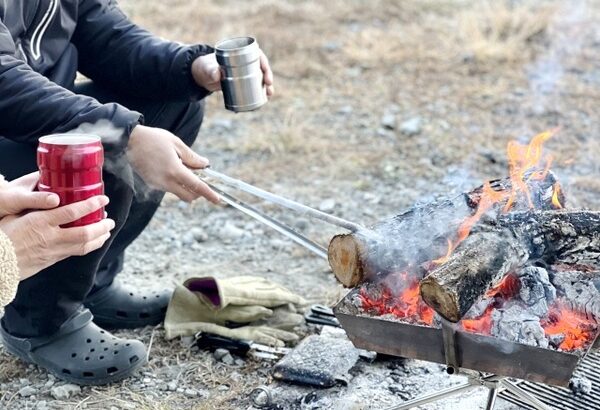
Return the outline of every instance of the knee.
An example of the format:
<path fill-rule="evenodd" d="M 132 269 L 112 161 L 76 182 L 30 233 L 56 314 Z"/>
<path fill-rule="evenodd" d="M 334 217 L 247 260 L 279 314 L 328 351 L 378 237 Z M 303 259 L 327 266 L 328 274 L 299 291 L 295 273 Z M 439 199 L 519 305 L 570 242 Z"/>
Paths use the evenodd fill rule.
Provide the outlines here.
<path fill-rule="evenodd" d="M 193 101 L 195 102 L 175 103 L 171 104 L 167 109 L 170 118 L 168 119 L 169 127 L 164 127 L 180 138 L 189 146 L 193 144 L 197 137 L 203 121 L 204 113 L 204 101 Z"/>

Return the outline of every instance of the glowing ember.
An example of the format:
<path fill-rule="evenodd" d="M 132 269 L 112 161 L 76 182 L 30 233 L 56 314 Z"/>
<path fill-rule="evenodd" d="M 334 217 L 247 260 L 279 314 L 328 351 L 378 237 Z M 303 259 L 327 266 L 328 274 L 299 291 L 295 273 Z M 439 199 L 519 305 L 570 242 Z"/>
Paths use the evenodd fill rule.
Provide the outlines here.
<path fill-rule="evenodd" d="M 560 202 L 559 198 L 561 187 L 560 189 L 560 185 L 558 182 L 554 184 L 553 189 L 552 204 L 558 209 L 562 209 L 563 207 L 561 203 Z"/>
<path fill-rule="evenodd" d="M 416 322 L 431 325 L 433 321 L 434 311 L 427 305 L 422 300 L 419 293 L 419 281 L 415 278 L 409 278 L 407 274 L 402 273 L 403 278 L 407 279 L 407 287 L 397 295 L 394 295 L 388 286 L 384 285 L 380 285 L 380 294 L 376 297 L 371 296 L 365 288 L 361 288 L 359 295 L 362 303 L 362 307 L 365 311 L 379 315 L 391 314 L 399 318 L 405 319 L 410 322 Z"/>
<path fill-rule="evenodd" d="M 559 348 L 565 351 L 570 351 L 581 348 L 586 347 L 587 343 L 591 341 L 596 334 L 596 327 L 592 321 L 583 314 L 572 310 L 557 302 L 551 309 L 548 319 L 542 325 L 547 336 L 556 335 L 564 335 L 565 339 L 560 345 Z"/>

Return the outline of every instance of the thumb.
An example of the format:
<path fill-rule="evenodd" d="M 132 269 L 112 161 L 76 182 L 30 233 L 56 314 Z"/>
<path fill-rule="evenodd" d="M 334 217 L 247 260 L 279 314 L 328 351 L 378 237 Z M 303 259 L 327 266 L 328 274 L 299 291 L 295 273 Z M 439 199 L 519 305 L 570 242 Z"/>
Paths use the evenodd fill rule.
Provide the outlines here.
<path fill-rule="evenodd" d="M 221 72 L 219 68 L 220 67 L 212 67 L 210 70 L 209 75 L 210 81 L 215 83 L 220 81 L 221 79 Z"/>
<path fill-rule="evenodd" d="M 19 188 L 0 191 L 0 217 L 8 215 L 13 215 L 21 213 L 26 210 L 38 210 L 51 209 L 57 207 L 59 204 L 59 199 L 57 195 L 52 193 L 38 192 L 30 192 L 20 188 Z"/>
<path fill-rule="evenodd" d="M 177 152 L 183 164 L 190 168 L 195 169 L 202 169 L 208 167 L 210 163 L 208 159 L 204 157 L 199 155 L 177 138 L 175 140 Z"/>

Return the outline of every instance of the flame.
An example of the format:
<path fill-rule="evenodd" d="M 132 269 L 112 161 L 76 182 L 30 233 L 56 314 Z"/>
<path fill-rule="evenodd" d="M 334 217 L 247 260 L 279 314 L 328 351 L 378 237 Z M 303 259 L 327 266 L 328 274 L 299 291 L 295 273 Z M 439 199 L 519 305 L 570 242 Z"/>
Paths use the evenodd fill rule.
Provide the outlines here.
<path fill-rule="evenodd" d="M 395 295 L 387 285 L 381 284 L 381 292 L 379 296 L 375 298 L 371 296 L 364 286 L 360 289 L 359 296 L 361 300 L 362 308 L 366 311 L 380 315 L 391 314 L 399 318 L 406 319 L 412 322 L 417 322 L 429 325 L 433 324 L 434 310 L 424 303 L 420 296 L 419 287 L 419 280 L 413 277 L 409 277 L 408 273 L 400 273 L 401 277 L 407 285 L 399 294 Z"/>
<path fill-rule="evenodd" d="M 553 189 L 552 204 L 558 209 L 562 209 L 563 207 L 561 203 L 560 202 L 559 198 L 561 191 L 560 183 L 556 182 L 553 187 Z"/>
<path fill-rule="evenodd" d="M 565 338 L 563 342 L 558 347 L 564 351 L 570 351 L 586 347 L 596 334 L 597 327 L 594 322 L 587 318 L 585 314 L 577 312 L 565 306 L 561 303 L 555 303 L 552 307 L 547 320 L 542 325 L 547 336 L 563 334 Z"/>
<path fill-rule="evenodd" d="M 550 154 L 543 158 L 543 144 L 555 134 L 557 130 L 548 130 L 533 137 L 528 145 L 521 144 L 516 141 L 510 141 L 507 146 L 507 151 L 509 166 L 509 175 L 511 182 L 511 191 L 503 190 L 497 191 L 492 188 L 488 181 L 484 184 L 476 211 L 473 215 L 465 219 L 459 227 L 455 239 L 449 241 L 448 250 L 446 255 L 434 260 L 433 263 L 440 265 L 446 263 L 458 245 L 468 237 L 472 229 L 486 213 L 492 209 L 496 204 L 504 202 L 503 213 L 509 212 L 520 195 L 524 195 L 530 208 L 534 207 L 529 188 L 527 182 L 531 180 L 543 180 L 549 173 L 553 158 Z M 535 172 L 531 170 L 540 169 L 543 161 L 545 161 L 544 168 Z"/>

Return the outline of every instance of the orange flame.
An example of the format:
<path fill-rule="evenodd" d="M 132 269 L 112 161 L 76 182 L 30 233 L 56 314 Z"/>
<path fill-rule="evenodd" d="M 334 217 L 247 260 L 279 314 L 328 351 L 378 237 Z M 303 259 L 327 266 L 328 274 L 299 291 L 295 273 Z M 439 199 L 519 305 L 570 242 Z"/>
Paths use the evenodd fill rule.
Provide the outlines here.
<path fill-rule="evenodd" d="M 417 278 L 411 277 L 406 273 L 402 273 L 402 278 L 408 285 L 400 294 L 394 295 L 388 286 L 381 284 L 382 289 L 378 297 L 374 298 L 368 293 L 364 287 L 360 289 L 359 296 L 361 300 L 362 308 L 366 311 L 380 315 L 391 314 L 400 318 L 429 325 L 433 324 L 434 310 L 424 303 L 420 296 L 419 282 Z"/>
<path fill-rule="evenodd" d="M 495 191 L 487 181 L 484 185 L 476 211 L 472 216 L 465 219 L 458 228 L 457 235 L 454 241 L 449 240 L 448 250 L 445 256 L 436 259 L 432 262 L 439 265 L 446 263 L 457 246 L 468 237 L 472 229 L 487 212 L 497 204 L 506 201 L 502 212 L 509 212 L 520 195 L 524 195 L 530 208 L 534 206 L 527 183 L 530 179 L 543 180 L 550 170 L 553 158 L 549 155 L 543 158 L 543 145 L 557 130 L 549 130 L 534 136 L 528 145 L 521 144 L 516 141 L 510 141 L 507 146 L 507 152 L 509 164 L 509 175 L 511 182 L 511 190 Z M 545 163 L 543 170 L 529 174 L 533 169 L 540 168 L 544 159 Z"/>
<path fill-rule="evenodd" d="M 558 182 L 554 184 L 553 189 L 552 204 L 558 209 L 562 209 L 563 207 L 561 203 L 560 202 L 559 197 L 561 192 L 561 188 L 559 183 Z"/>

